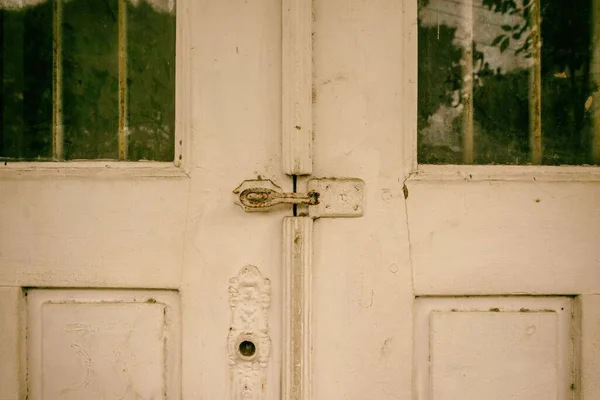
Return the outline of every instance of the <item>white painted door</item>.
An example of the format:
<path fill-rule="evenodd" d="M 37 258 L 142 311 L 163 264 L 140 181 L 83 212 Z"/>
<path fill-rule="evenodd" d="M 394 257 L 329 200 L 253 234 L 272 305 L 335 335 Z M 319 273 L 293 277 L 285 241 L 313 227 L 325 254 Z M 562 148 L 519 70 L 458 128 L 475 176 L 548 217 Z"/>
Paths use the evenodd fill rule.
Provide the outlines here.
<path fill-rule="evenodd" d="M 312 9 L 298 2 L 270 0 L 260 2 L 203 0 L 178 3 L 177 159 L 174 165 L 151 163 L 110 163 L 8 164 L 0 167 L 0 336 L 0 399 L 229 399 L 422 399 L 600 399 L 600 267 L 600 188 L 597 168 L 416 166 L 417 4 L 390 0 L 313 2 Z M 312 177 L 353 177 L 365 181 L 364 215 L 360 218 L 294 219 L 291 207 L 278 207 L 267 213 L 246 213 L 234 203 L 233 189 L 246 179 L 269 179 L 291 193 L 295 185 L 284 169 L 304 166 L 308 158 L 293 162 L 295 148 L 301 156 L 312 146 Z M 289 291 L 290 267 L 305 267 L 302 287 Z M 307 176 L 296 180 L 296 191 L 305 192 Z M 302 321 L 291 311 L 299 299 Z"/>

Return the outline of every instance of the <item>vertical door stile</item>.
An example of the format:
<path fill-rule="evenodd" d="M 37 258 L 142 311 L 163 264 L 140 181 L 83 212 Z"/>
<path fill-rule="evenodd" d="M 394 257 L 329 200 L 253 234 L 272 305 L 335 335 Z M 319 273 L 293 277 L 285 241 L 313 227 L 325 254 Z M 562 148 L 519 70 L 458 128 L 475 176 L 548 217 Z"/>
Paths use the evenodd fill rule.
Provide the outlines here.
<path fill-rule="evenodd" d="M 312 287 L 312 236 L 313 220 L 309 217 L 285 217 L 283 221 L 283 306 L 282 319 L 283 323 L 282 338 L 283 347 L 282 356 L 282 400 L 307 400 L 311 399 L 312 376 L 311 371 L 311 353 L 312 349 L 311 330 L 312 309 L 311 303 Z"/>
<path fill-rule="evenodd" d="M 311 291 L 312 230 L 314 221 L 309 217 L 286 217 L 283 221 L 283 271 L 282 344 L 282 377 L 281 398 L 285 400 L 307 400 L 311 399 Z M 312 111 L 312 2 L 304 0 L 283 0 L 282 7 L 282 150 L 283 172 L 289 175 L 310 175 L 312 171 L 312 146 L 313 134 Z"/>
<path fill-rule="evenodd" d="M 578 379 L 575 383 L 578 399 L 583 400 L 590 400 L 600 398 L 600 381 L 598 378 L 600 370 L 600 346 L 598 346 L 598 323 L 600 320 L 600 295 L 583 295 L 576 298 L 576 319 L 578 326 L 576 345 L 576 359 L 580 362 L 575 367 Z"/>
<path fill-rule="evenodd" d="M 312 173 L 312 138 L 313 134 L 312 113 L 312 2 L 304 0 L 283 0 L 282 7 L 282 150 L 283 172 L 289 175 L 308 175 Z"/>
<path fill-rule="evenodd" d="M 22 289 L 18 287 L 0 287 L 0 339 L 0 382 L 0 399 L 20 399 L 25 398 L 26 394 L 25 357 L 25 349 L 24 345 L 25 335 L 25 325 L 24 321 L 26 300 L 24 298 Z"/>

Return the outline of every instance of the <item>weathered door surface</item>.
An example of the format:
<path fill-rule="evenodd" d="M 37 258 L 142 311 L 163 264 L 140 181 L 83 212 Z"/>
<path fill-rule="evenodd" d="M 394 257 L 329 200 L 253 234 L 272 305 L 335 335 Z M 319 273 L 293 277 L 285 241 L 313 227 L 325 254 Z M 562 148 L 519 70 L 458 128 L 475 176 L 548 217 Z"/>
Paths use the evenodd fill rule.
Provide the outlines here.
<path fill-rule="evenodd" d="M 417 165 L 417 1 L 181 0 L 177 3 L 176 108 L 175 162 L 6 162 L 0 168 L 0 399 L 278 399 L 319 400 L 448 399 L 597 400 L 600 396 L 600 173 L 596 167 Z M 245 212 L 232 192 L 245 180 L 273 181 L 285 193 L 308 193 L 311 178 L 335 178 L 331 186 L 317 185 L 320 197 L 344 182 L 364 184 L 364 198 L 355 204 L 345 188 L 331 201 L 355 218 L 327 218 L 328 207 L 312 213 L 305 205 L 278 204 L 267 212 Z M 250 200 L 260 203 L 264 198 L 254 193 Z"/>

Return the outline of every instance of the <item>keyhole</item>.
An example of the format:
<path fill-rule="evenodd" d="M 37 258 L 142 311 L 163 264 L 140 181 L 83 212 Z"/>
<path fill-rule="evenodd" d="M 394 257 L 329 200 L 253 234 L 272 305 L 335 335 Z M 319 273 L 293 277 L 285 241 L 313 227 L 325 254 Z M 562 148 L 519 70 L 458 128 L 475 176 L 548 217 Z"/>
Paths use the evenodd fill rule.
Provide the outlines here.
<path fill-rule="evenodd" d="M 239 345 L 239 351 L 242 356 L 246 357 L 250 357 L 254 355 L 256 350 L 255 344 L 253 342 L 245 340 L 246 341 L 242 341 Z"/>

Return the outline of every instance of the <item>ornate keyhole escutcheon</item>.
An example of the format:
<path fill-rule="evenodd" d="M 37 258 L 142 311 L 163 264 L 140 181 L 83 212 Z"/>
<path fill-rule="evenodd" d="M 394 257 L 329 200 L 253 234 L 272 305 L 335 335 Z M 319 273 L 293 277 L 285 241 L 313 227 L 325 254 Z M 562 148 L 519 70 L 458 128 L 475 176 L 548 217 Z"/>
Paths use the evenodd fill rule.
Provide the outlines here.
<path fill-rule="evenodd" d="M 228 338 L 228 356 L 230 368 L 231 386 L 231 399 L 262 399 L 266 398 L 265 384 L 266 380 L 266 370 L 270 354 L 271 342 L 268 321 L 268 310 L 270 305 L 271 283 L 268 278 L 264 278 L 258 268 L 252 265 L 246 265 L 240 269 L 238 275 L 230 279 L 229 292 L 229 299 L 231 311 L 231 317 Z"/>

